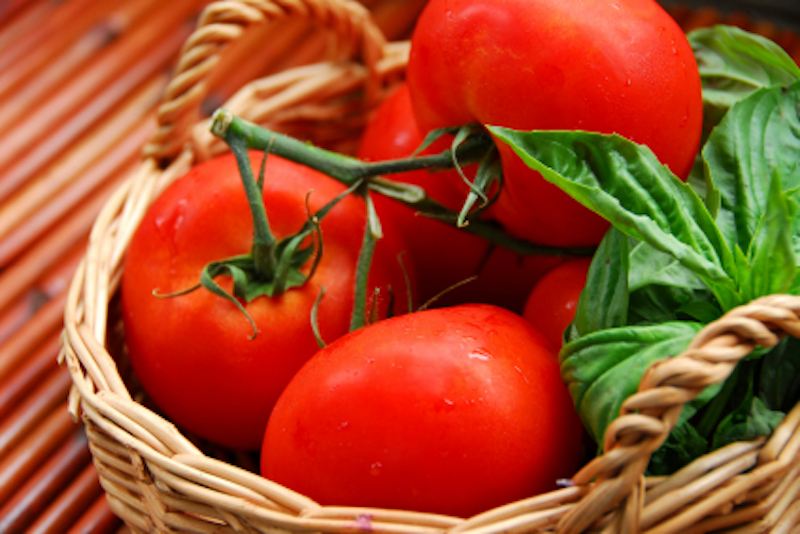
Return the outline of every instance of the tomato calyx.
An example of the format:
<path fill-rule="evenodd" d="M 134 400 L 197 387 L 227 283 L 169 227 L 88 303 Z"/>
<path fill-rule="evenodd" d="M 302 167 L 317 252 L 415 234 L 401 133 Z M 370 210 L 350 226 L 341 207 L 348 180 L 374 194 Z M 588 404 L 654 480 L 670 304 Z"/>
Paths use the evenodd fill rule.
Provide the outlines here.
<path fill-rule="evenodd" d="M 258 179 L 254 177 L 250 164 L 249 151 L 253 148 L 248 131 L 233 128 L 222 138 L 228 145 L 236 160 L 251 210 L 253 220 L 254 236 L 252 249 L 250 254 L 211 264 L 204 270 L 204 274 L 218 263 L 222 265 L 220 269 L 232 275 L 234 286 L 233 295 L 229 295 L 216 284 L 211 276 L 203 276 L 200 283 L 217 294 L 229 299 L 247 316 L 256 332 L 258 328 L 237 298 L 244 298 L 246 302 L 260 296 L 276 297 L 292 288 L 304 285 L 313 274 L 322 256 L 322 238 L 319 228 L 319 222 L 339 201 L 351 194 L 359 194 L 365 200 L 367 223 L 356 266 L 354 304 L 350 325 L 350 331 L 367 325 L 369 315 L 377 315 L 377 310 L 369 310 L 368 279 L 377 241 L 382 237 L 382 230 L 363 178 L 356 177 L 347 184 L 348 188 L 308 218 L 299 232 L 280 241 L 276 241 L 269 226 L 267 215 L 261 198 L 265 166 L 270 153 L 279 153 L 270 149 L 274 141 L 262 149 L 264 153 Z M 311 320 L 319 346 L 324 346 L 324 342 L 318 332 L 316 322 L 316 308 L 322 296 L 321 292 L 312 311 Z M 301 270 L 312 257 L 314 261 L 307 275 Z M 313 237 L 311 245 L 303 246 L 308 237 Z M 246 268 L 240 268 L 238 263 L 242 263 Z"/>
<path fill-rule="evenodd" d="M 253 220 L 253 243 L 250 253 L 210 262 L 202 269 L 199 282 L 194 286 L 178 292 L 157 296 L 166 298 L 184 295 L 202 287 L 215 294 L 228 300 L 238 308 L 251 324 L 254 333 L 249 337 L 254 340 L 259 330 L 244 305 L 259 297 L 278 297 L 290 289 L 303 286 L 313 275 L 322 257 L 322 237 L 319 226 L 321 220 L 340 200 L 352 192 L 359 184 L 355 185 L 332 200 L 315 213 L 309 213 L 307 220 L 298 232 L 280 240 L 276 239 L 271 229 L 264 204 L 261 198 L 268 153 L 264 155 L 257 180 L 253 175 L 246 145 L 234 139 L 230 145 L 232 151 L 235 156 Z M 228 292 L 216 282 L 217 277 L 228 275 L 232 281 L 232 291 Z M 310 237 L 312 242 L 306 244 Z"/>

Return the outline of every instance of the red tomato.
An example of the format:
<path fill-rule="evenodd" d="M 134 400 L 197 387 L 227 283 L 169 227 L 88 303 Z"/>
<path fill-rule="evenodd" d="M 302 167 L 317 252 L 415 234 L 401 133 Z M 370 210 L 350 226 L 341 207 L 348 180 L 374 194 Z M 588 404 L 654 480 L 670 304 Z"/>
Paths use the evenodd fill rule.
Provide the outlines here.
<path fill-rule="evenodd" d="M 129 244 L 121 288 L 125 335 L 132 365 L 146 392 L 174 423 L 206 439 L 232 448 L 258 449 L 271 408 L 286 384 L 305 361 L 319 349 L 311 328 L 311 308 L 324 287 L 325 294 L 320 300 L 318 322 L 323 340 L 330 342 L 349 331 L 349 318 L 352 310 L 355 266 L 365 225 L 364 201 L 351 195 L 338 203 L 322 221 L 323 256 L 315 273 L 308 283 L 274 298 L 258 297 L 244 305 L 258 327 L 258 335 L 251 341 L 252 327 L 244 315 L 230 302 L 203 288 L 181 296 L 158 298 L 152 293 L 169 294 L 196 285 L 203 267 L 210 262 L 249 252 L 252 244 L 252 219 L 234 158 L 229 154 L 199 165 L 169 187 L 151 206 Z M 278 239 L 296 233 L 307 219 L 306 196 L 313 213 L 345 188 L 325 175 L 270 154 L 267 164 L 263 196 L 272 231 Z M 379 243 L 370 280 L 372 287 L 393 288 L 402 304 L 405 284 L 396 256 L 399 251 L 390 234 Z M 257 170 L 263 154 L 254 153 L 250 161 Z M 219 277 L 220 285 L 230 292 L 230 277 Z"/>
<path fill-rule="evenodd" d="M 418 277 L 420 298 L 423 302 L 458 283 L 474 276 L 479 278 L 444 294 L 434 305 L 438 307 L 469 302 L 491 303 L 521 313 L 527 296 L 539 277 L 563 260 L 553 256 L 521 256 L 507 249 L 492 246 L 484 239 L 437 220 L 418 214 L 412 209 L 394 200 L 375 194 L 373 198 L 381 219 L 392 219 L 401 232 L 408 247 L 410 260 Z M 408 85 L 402 84 L 384 100 L 362 135 L 358 156 L 366 161 L 378 161 L 408 157 L 424 142 L 413 113 Z M 458 211 L 466 198 L 468 189 L 456 171 L 444 171 L 433 173 L 422 170 L 387 176 L 387 178 L 424 187 L 428 195 L 451 210 Z M 439 142 L 438 149 L 444 149 Z"/>
<path fill-rule="evenodd" d="M 591 262 L 591 258 L 574 258 L 567 261 L 548 272 L 535 286 L 527 300 L 523 313 L 523 317 L 533 324 L 545 337 L 554 351 L 559 351 L 563 343 L 564 332 L 573 320 L 580 295 L 585 286 L 588 272 Z"/>
<path fill-rule="evenodd" d="M 616 133 L 648 147 L 678 175 L 685 177 L 693 164 L 702 131 L 702 104 L 699 74 L 691 47 L 679 26 L 654 0 L 590 0 L 579 2 L 556 0 L 430 0 L 420 17 L 413 34 L 407 76 L 416 115 L 423 130 L 475 122 L 521 129 L 563 129 Z M 558 246 L 584 246 L 598 243 L 609 225 L 532 171 L 505 145 L 500 147 L 505 187 L 492 213 L 511 233 L 537 243 Z"/>
<path fill-rule="evenodd" d="M 520 316 L 494 306 L 475 304 L 423 311 L 381 321 L 344 337 L 324 348 L 302 368 L 279 399 L 265 434 L 261 463 L 264 476 L 326 504 L 367 506 L 432 512 L 467 517 L 502 504 L 554 489 L 558 479 L 572 476 L 579 460 L 583 429 L 561 377 L 557 361 L 540 334 Z"/>

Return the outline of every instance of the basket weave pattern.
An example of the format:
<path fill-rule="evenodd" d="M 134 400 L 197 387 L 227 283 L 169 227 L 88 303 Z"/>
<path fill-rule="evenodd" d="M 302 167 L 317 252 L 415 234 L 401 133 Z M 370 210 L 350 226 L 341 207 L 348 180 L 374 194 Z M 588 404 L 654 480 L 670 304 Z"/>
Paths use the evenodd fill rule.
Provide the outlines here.
<path fill-rule="evenodd" d="M 409 43 L 387 43 L 362 5 L 346 0 L 242 0 L 211 3 L 186 45 L 158 112 L 159 128 L 144 149 L 141 167 L 108 202 L 94 225 L 87 252 L 70 288 L 65 312 L 62 357 L 74 381 L 69 403 L 73 417 L 84 421 L 94 461 L 111 507 L 134 532 L 217 532 L 340 531 L 411 532 L 641 532 L 704 532 L 726 528 L 736 532 L 797 532 L 800 524 L 800 407 L 796 407 L 770 439 L 736 443 L 702 458 L 668 478 L 643 477 L 651 453 L 666 439 L 682 408 L 706 386 L 724 381 L 738 362 L 758 346 L 772 346 L 784 335 L 800 336 L 800 297 L 773 295 L 737 309 L 701 331 L 684 354 L 658 362 L 644 375 L 638 393 L 630 397 L 605 437 L 604 453 L 578 472 L 569 487 L 504 506 L 467 520 L 432 514 L 321 505 L 229 462 L 206 455 L 173 425 L 140 402 L 123 373 L 125 356 L 112 305 L 127 244 L 144 212 L 160 191 L 195 164 L 225 150 L 224 144 L 212 137 L 199 110 L 207 91 L 206 81 L 227 45 L 253 27 L 286 17 L 305 18 L 331 32 L 336 46 L 329 60 L 292 69 L 247 84 L 224 105 L 232 112 L 254 122 L 331 146 L 351 146 L 370 111 L 390 84 L 403 74 Z"/>

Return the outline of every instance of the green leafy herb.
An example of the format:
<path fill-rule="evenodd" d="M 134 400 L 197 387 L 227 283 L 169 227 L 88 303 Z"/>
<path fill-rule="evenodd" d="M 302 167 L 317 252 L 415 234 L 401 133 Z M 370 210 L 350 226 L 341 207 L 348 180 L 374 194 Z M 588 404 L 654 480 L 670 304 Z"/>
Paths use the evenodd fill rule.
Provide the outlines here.
<path fill-rule="evenodd" d="M 578 409 L 595 439 L 600 443 L 609 423 L 617 416 L 622 402 L 637 389 L 643 370 L 654 361 L 681 353 L 701 327 L 737 306 L 763 295 L 788 292 L 800 294 L 800 219 L 798 215 L 800 187 L 800 69 L 775 43 L 735 28 L 720 26 L 690 34 L 703 80 L 707 133 L 691 182 L 683 183 L 661 164 L 649 149 L 617 136 L 582 132 L 548 131 L 523 132 L 490 126 L 494 138 L 509 145 L 529 166 L 613 225 L 596 252 L 561 358 L 563 374 Z M 758 350 L 739 365 L 726 382 L 708 388 L 684 408 L 676 428 L 651 460 L 650 473 L 667 474 L 710 450 L 731 442 L 769 434 L 800 397 L 800 342 L 787 338 L 772 350 Z"/>
<path fill-rule="evenodd" d="M 701 77 L 705 107 L 704 123 L 707 130 L 715 126 L 733 104 L 761 88 L 779 86 L 788 86 L 800 77 L 800 69 L 790 56 L 778 45 L 768 39 L 733 26 L 720 26 L 698 29 L 688 34 L 688 39 L 694 51 Z"/>
<path fill-rule="evenodd" d="M 649 365 L 664 357 L 677 355 L 686 347 L 702 326 L 697 322 L 673 322 L 650 325 L 618 327 L 597 331 L 577 339 L 566 345 L 562 351 L 562 373 L 578 410 L 593 438 L 600 443 L 608 425 L 617 415 L 624 400 L 636 391 L 643 374 Z"/>
<path fill-rule="evenodd" d="M 490 131 L 500 140 L 509 144 L 525 163 L 587 207 L 610 221 L 616 229 L 660 251 L 671 255 L 682 265 L 697 275 L 711 290 L 727 310 L 741 303 L 736 286 L 734 256 L 704 202 L 692 188 L 672 174 L 649 149 L 618 136 L 576 131 L 542 131 L 524 132 L 490 126 Z"/>

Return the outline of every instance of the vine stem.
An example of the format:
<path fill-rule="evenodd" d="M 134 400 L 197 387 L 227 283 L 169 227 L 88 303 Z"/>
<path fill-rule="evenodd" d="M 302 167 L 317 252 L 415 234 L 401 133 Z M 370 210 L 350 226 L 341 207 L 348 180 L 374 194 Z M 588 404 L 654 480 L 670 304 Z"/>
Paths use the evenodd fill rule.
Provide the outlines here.
<path fill-rule="evenodd" d="M 348 186 L 352 186 L 362 180 L 366 180 L 370 189 L 402 203 L 429 217 L 437 219 L 523 255 L 576 256 L 586 256 L 594 253 L 595 247 L 576 247 L 566 248 L 537 245 L 511 236 L 494 223 L 478 219 L 469 219 L 465 225 L 458 213 L 445 207 L 429 197 L 421 187 L 387 179 L 383 176 L 423 169 L 433 170 L 453 168 L 457 164 L 462 166 L 479 161 L 488 151 L 494 149 L 494 143 L 488 134 L 471 136 L 457 146 L 437 154 L 373 162 L 366 162 L 353 157 L 320 148 L 283 134 L 268 130 L 234 115 L 222 107 L 213 114 L 211 128 L 212 133 L 227 143 L 272 153 L 317 170 Z"/>
<path fill-rule="evenodd" d="M 257 182 L 253 175 L 250 166 L 246 143 L 240 138 L 232 138 L 228 144 L 237 162 L 248 203 L 252 216 L 254 229 L 252 251 L 253 262 L 256 273 L 261 277 L 270 278 L 274 275 L 277 267 L 277 260 L 274 253 L 276 240 L 271 230 L 262 198 L 261 185 L 261 177 Z M 261 174 L 267 157 L 266 152 L 262 161 Z"/>

